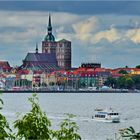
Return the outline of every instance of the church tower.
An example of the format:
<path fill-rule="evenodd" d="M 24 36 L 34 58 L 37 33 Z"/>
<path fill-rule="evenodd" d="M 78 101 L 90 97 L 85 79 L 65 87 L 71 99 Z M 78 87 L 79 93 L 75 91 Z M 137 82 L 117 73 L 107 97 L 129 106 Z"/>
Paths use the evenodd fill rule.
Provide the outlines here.
<path fill-rule="evenodd" d="M 56 56 L 58 64 L 58 65 L 61 69 L 65 69 L 66 70 L 71 69 L 71 42 L 65 39 L 63 39 L 57 42 L 56 52 Z"/>
<path fill-rule="evenodd" d="M 47 34 L 44 39 L 44 41 L 42 41 L 42 53 L 56 53 L 56 45 L 55 38 L 52 33 L 52 32 L 51 17 L 49 13 L 49 20 L 47 30 Z"/>
<path fill-rule="evenodd" d="M 51 54 L 56 57 L 58 67 L 61 69 L 71 69 L 71 42 L 65 39 L 61 39 L 60 41 L 55 41 L 55 37 L 53 36 L 52 32 L 51 17 L 49 13 L 49 18 L 47 30 L 47 34 L 42 42 L 42 53 Z"/>

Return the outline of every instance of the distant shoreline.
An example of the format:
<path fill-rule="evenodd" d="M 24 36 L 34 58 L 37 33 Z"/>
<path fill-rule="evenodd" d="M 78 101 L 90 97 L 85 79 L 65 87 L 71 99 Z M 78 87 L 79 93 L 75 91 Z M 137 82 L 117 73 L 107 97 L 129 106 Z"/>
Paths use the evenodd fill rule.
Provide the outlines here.
<path fill-rule="evenodd" d="M 136 93 L 138 92 L 130 91 L 30 91 L 32 90 L 24 91 L 11 91 L 13 90 L 9 91 L 3 90 L 5 91 L 0 91 L 2 93 Z"/>

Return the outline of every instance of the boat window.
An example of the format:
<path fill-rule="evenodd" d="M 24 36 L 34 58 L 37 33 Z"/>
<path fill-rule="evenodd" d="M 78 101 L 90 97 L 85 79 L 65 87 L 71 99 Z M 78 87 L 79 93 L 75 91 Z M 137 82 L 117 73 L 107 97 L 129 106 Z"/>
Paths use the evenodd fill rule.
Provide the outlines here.
<path fill-rule="evenodd" d="M 109 115 L 118 115 L 118 113 L 109 113 Z"/>
<path fill-rule="evenodd" d="M 105 118 L 105 115 L 100 115 L 101 118 Z"/>
<path fill-rule="evenodd" d="M 109 113 L 109 115 L 115 115 L 115 113 Z"/>
<path fill-rule="evenodd" d="M 101 118 L 105 118 L 105 115 L 95 115 L 95 117 Z"/>
<path fill-rule="evenodd" d="M 95 117 L 99 117 L 99 115 L 95 115 Z"/>

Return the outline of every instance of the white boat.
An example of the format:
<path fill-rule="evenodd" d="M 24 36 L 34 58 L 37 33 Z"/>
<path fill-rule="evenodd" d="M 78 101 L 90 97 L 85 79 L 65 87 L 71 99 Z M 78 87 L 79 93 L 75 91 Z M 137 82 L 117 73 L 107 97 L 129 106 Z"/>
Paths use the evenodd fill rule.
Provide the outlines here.
<path fill-rule="evenodd" d="M 96 112 L 93 118 L 93 115 L 92 118 L 97 121 L 107 122 L 118 123 L 120 122 L 120 116 L 118 112 L 116 112 L 111 108 L 109 109 L 97 109 L 95 110 Z"/>

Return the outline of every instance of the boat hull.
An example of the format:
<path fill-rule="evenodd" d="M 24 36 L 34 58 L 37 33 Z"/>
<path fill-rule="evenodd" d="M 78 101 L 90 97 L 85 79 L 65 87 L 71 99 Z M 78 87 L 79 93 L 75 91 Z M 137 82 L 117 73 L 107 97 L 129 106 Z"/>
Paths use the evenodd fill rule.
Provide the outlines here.
<path fill-rule="evenodd" d="M 107 119 L 103 118 L 105 119 L 99 118 L 93 118 L 94 121 L 102 122 L 113 123 L 120 123 L 120 119 L 118 118 Z"/>

